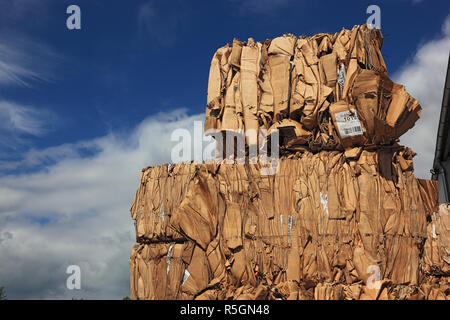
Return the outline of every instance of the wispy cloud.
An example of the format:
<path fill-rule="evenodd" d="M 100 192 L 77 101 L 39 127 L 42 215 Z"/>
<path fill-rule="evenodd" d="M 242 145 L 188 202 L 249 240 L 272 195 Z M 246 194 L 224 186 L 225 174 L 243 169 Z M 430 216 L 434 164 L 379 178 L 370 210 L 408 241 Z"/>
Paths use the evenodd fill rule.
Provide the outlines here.
<path fill-rule="evenodd" d="M 14 154 L 18 152 L 29 145 L 30 140 L 34 138 L 40 138 L 57 128 L 60 121 L 58 116 L 52 112 L 46 109 L 29 106 L 21 105 L 10 101 L 0 100 L 0 168 L 14 168 L 7 163 L 8 159 L 14 158 Z"/>
<path fill-rule="evenodd" d="M 170 161 L 171 147 L 177 142 L 171 142 L 171 132 L 178 128 L 185 128 L 192 132 L 194 120 L 203 121 L 204 114 L 188 116 L 184 110 L 177 110 L 148 118 L 130 132 L 119 134 L 112 133 L 95 139 L 29 152 L 22 166 L 45 164 L 45 168 L 28 174 L 7 174 L 0 177 L 0 284 L 6 287 L 9 298 L 63 298 L 82 297 L 90 299 L 109 298 L 121 298 L 129 293 L 129 273 L 128 258 L 135 239 L 133 222 L 128 211 L 138 185 L 141 168 Z M 70 291 L 65 286 L 67 276 L 66 267 L 72 264 L 81 266 L 81 290 Z"/>
<path fill-rule="evenodd" d="M 443 23 L 441 35 L 435 39 L 429 41 L 421 45 L 411 60 L 393 76 L 395 81 L 405 85 L 408 92 L 420 101 L 423 109 L 421 114 L 421 118 L 417 121 L 415 126 L 401 138 L 401 143 L 412 148 L 418 154 L 414 159 L 416 176 L 429 179 L 434 157 L 436 138 L 440 112 L 442 101 L 445 78 L 450 49 L 450 16 L 448 16 Z"/>
<path fill-rule="evenodd" d="M 0 36 L 0 87 L 2 93 L 13 87 L 20 87 L 27 90 L 34 88 L 39 82 L 52 82 L 56 80 L 55 71 L 58 65 L 64 61 L 64 57 L 45 44 L 31 39 L 21 33 L 1 31 Z M 59 119 L 55 113 L 44 107 L 24 104 L 17 99 L 11 101 L 0 95 L 0 159 L 14 158 L 14 153 L 21 149 L 33 138 L 39 138 L 47 134 L 58 126 Z M 5 163 L 1 163 L 0 167 L 5 167 Z"/>
<path fill-rule="evenodd" d="M 54 52 L 51 48 L 42 43 L 37 42 L 26 37 L 20 34 L 8 35 L 1 33 L 0 36 L 2 40 L 0 44 L 0 85 L 14 85 L 29 86 L 36 81 L 50 81 L 54 80 L 53 70 L 57 61 L 62 61 L 62 57 Z"/>
<path fill-rule="evenodd" d="M 39 110 L 32 107 L 19 105 L 18 104 L 6 101 L 0 101 L 0 121 L 2 124 L 0 131 L 9 131 L 12 133 L 27 134 L 35 136 L 42 136 L 50 130 L 45 120 L 49 118 L 50 112 L 45 110 Z"/>

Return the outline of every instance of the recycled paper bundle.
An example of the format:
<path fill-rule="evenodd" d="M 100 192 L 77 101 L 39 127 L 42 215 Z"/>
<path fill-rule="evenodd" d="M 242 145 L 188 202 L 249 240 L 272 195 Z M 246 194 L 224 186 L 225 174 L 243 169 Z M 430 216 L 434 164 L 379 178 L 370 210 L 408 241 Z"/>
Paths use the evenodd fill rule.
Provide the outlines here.
<path fill-rule="evenodd" d="M 420 115 L 421 106 L 402 86 L 389 80 L 381 52 L 382 38 L 380 30 L 372 30 L 363 25 L 333 34 L 321 33 L 310 37 L 287 35 L 263 42 L 237 40 L 217 50 L 211 62 L 204 133 L 220 137 L 266 129 L 269 139 L 276 132 L 280 133 L 279 155 L 272 174 L 267 174 L 263 163 L 245 160 L 242 164 L 235 159 L 196 163 L 166 164 L 143 169 L 131 210 L 135 224 L 137 244 L 133 247 L 130 258 L 131 297 L 135 299 L 450 299 L 450 205 L 438 204 L 437 185 L 434 181 L 415 178 L 413 167 L 414 151 L 398 144 L 398 138 L 413 126 Z M 245 149 L 261 142 L 261 136 L 245 135 Z"/>
<path fill-rule="evenodd" d="M 448 208 L 438 208 L 436 185 L 428 180 L 418 180 L 413 176 L 411 150 L 402 148 L 385 148 L 375 152 L 363 151 L 357 159 L 346 158 L 344 153 L 323 151 L 315 154 L 306 152 L 294 159 L 280 159 L 278 172 L 272 176 L 261 176 L 259 164 L 182 164 L 157 166 L 143 170 L 140 184 L 131 211 L 136 223 L 136 233 L 139 244 L 134 247 L 130 258 L 132 298 L 138 299 L 395 299 L 445 298 L 449 291 L 448 280 L 450 258 Z"/>
<path fill-rule="evenodd" d="M 377 145 L 390 144 L 411 128 L 419 117 L 421 108 L 417 100 L 410 96 L 402 85 L 396 84 L 389 79 L 381 51 L 383 38 L 379 30 L 362 25 L 333 34 L 321 33 L 308 37 L 304 36 L 296 37 L 290 34 L 260 43 L 250 38 L 247 43 L 236 40 L 217 50 L 211 62 L 207 100 L 205 130 L 208 135 L 217 132 L 239 132 L 267 130 L 295 128 L 295 134 L 291 135 L 284 146 L 288 150 L 336 150 L 351 146 Z M 247 140 L 248 145 L 257 142 Z"/>

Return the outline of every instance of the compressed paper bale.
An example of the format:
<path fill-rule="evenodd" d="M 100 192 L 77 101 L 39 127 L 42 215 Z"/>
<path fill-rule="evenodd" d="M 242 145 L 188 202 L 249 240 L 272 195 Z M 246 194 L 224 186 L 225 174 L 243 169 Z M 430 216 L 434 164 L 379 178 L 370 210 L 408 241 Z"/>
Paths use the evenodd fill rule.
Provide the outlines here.
<path fill-rule="evenodd" d="M 381 54 L 382 36 L 380 31 L 369 29 L 365 24 L 334 34 L 318 34 L 310 37 L 286 35 L 262 43 L 251 40 L 245 44 L 235 39 L 232 47 L 228 45 L 219 49 L 213 59 L 211 67 L 211 89 L 208 95 L 205 128 L 213 128 L 217 130 L 242 130 L 243 122 L 247 122 L 246 128 L 269 128 L 277 122 L 284 119 L 298 123 L 310 132 L 311 139 L 298 140 L 288 145 L 290 137 L 283 142 L 287 147 L 287 153 L 307 147 L 311 150 L 332 149 L 340 150 L 357 145 L 380 145 L 393 144 L 403 134 L 413 126 L 420 116 L 420 104 L 406 92 L 403 86 L 392 82 L 388 77 L 386 67 Z M 365 131 L 363 141 L 350 140 L 334 134 L 335 128 L 327 111 L 331 103 L 338 103 L 344 100 L 355 106 Z M 254 144 L 255 140 L 247 137 L 247 145 Z M 234 90 L 238 86 L 241 90 Z"/>
<path fill-rule="evenodd" d="M 183 164 L 145 168 L 130 211 L 135 222 L 137 245 L 133 248 L 130 258 L 131 296 L 135 299 L 446 299 L 449 291 L 445 278 L 449 273 L 448 210 L 437 210 L 437 185 L 428 181 L 416 179 L 413 173 L 413 151 L 396 145 L 396 139 L 412 127 L 420 115 L 420 104 L 401 87 L 390 80 L 381 54 L 382 36 L 379 30 L 370 30 L 365 25 L 333 34 L 318 34 L 311 37 L 286 35 L 261 43 L 250 40 L 246 43 L 234 39 L 233 44 L 220 48 L 212 58 L 208 88 L 205 129 L 209 134 L 219 131 L 222 138 L 250 129 L 292 129 L 292 135 L 284 138 L 277 174 L 262 176 L 261 164 Z M 378 268 L 382 285 L 379 289 L 368 289 L 369 271 Z M 232 161 L 244 146 L 233 146 L 234 154 L 229 155 Z M 246 137 L 246 146 L 256 144 L 255 137 Z"/>
<path fill-rule="evenodd" d="M 187 185 L 192 196 L 184 196 L 177 212 L 178 219 L 171 219 L 170 228 L 199 244 L 194 250 L 201 250 L 205 267 L 197 272 L 202 275 L 198 287 L 216 285 L 234 290 L 241 285 L 254 287 L 259 285 L 262 274 L 269 287 L 281 285 L 284 291 L 283 298 L 306 297 L 293 287 L 292 280 L 301 284 L 309 282 L 351 285 L 359 281 L 368 281 L 368 266 L 379 266 L 382 279 L 392 281 L 392 288 L 406 284 L 417 287 L 420 283 L 419 273 L 427 263 L 420 261 L 421 247 L 426 237 L 426 217 L 428 213 L 420 190 L 421 185 L 407 166 L 404 172 L 399 160 L 410 153 L 398 148 L 372 152 L 362 151 L 358 159 L 347 159 L 343 153 L 335 152 L 306 153 L 295 159 L 281 159 L 278 172 L 273 176 L 260 176 L 260 165 L 240 165 L 232 164 L 200 167 Z M 182 254 L 178 254 L 182 262 L 179 268 L 169 260 L 176 275 L 166 282 L 169 289 L 163 289 L 165 297 L 172 296 L 177 289 L 177 298 L 193 298 L 193 284 L 187 281 L 182 285 L 186 274 L 185 269 L 190 273 L 187 279 L 195 279 L 196 268 L 191 268 L 193 247 L 185 246 Z M 136 292 L 150 280 L 140 273 L 135 276 L 132 286 Z M 149 268 L 161 272 L 166 267 L 163 262 Z M 204 293 L 196 298 L 219 297 L 223 293 L 211 295 Z M 203 223 L 211 225 L 208 232 L 199 232 Z M 143 202 L 139 197 L 151 195 L 138 193 L 136 203 Z M 147 292 L 139 294 L 144 297 L 155 297 Z M 141 270 L 147 265 L 139 262 Z M 341 292 L 338 297 L 349 297 Z M 209 207 L 204 213 L 199 215 L 201 211 Z M 148 171 L 159 170 L 150 167 Z M 329 193 L 336 193 L 335 199 Z"/>

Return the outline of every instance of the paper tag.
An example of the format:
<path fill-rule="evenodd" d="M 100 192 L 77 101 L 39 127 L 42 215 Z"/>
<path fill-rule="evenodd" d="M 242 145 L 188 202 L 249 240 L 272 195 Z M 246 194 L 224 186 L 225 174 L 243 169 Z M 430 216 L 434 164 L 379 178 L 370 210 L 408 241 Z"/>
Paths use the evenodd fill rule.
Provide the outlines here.
<path fill-rule="evenodd" d="M 360 121 L 355 111 L 352 112 L 348 110 L 336 113 L 335 112 L 335 117 L 337 125 L 341 139 L 357 135 L 363 135 L 363 129 Z"/>

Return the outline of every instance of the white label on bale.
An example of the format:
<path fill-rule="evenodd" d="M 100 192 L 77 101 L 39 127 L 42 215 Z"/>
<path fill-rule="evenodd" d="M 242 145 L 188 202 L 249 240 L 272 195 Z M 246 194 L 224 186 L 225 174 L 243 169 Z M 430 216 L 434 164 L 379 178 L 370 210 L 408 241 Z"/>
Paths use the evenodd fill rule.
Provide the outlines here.
<path fill-rule="evenodd" d="M 325 197 L 322 197 L 322 193 L 320 191 L 320 201 L 322 205 L 323 209 L 324 209 L 328 217 L 329 214 L 328 209 L 328 194 L 325 195 Z"/>
<path fill-rule="evenodd" d="M 334 114 L 341 139 L 357 135 L 363 135 L 363 129 L 360 121 L 355 111 L 352 112 L 349 110 L 345 111 Z"/>
<path fill-rule="evenodd" d="M 186 269 L 185 270 L 183 278 L 181 286 L 182 285 L 184 285 L 184 284 L 190 275 L 189 271 Z"/>
<path fill-rule="evenodd" d="M 166 259 L 167 266 L 166 273 L 168 274 L 170 270 L 171 255 L 172 251 L 172 250 L 175 244 L 173 244 L 169 247 Z"/>

